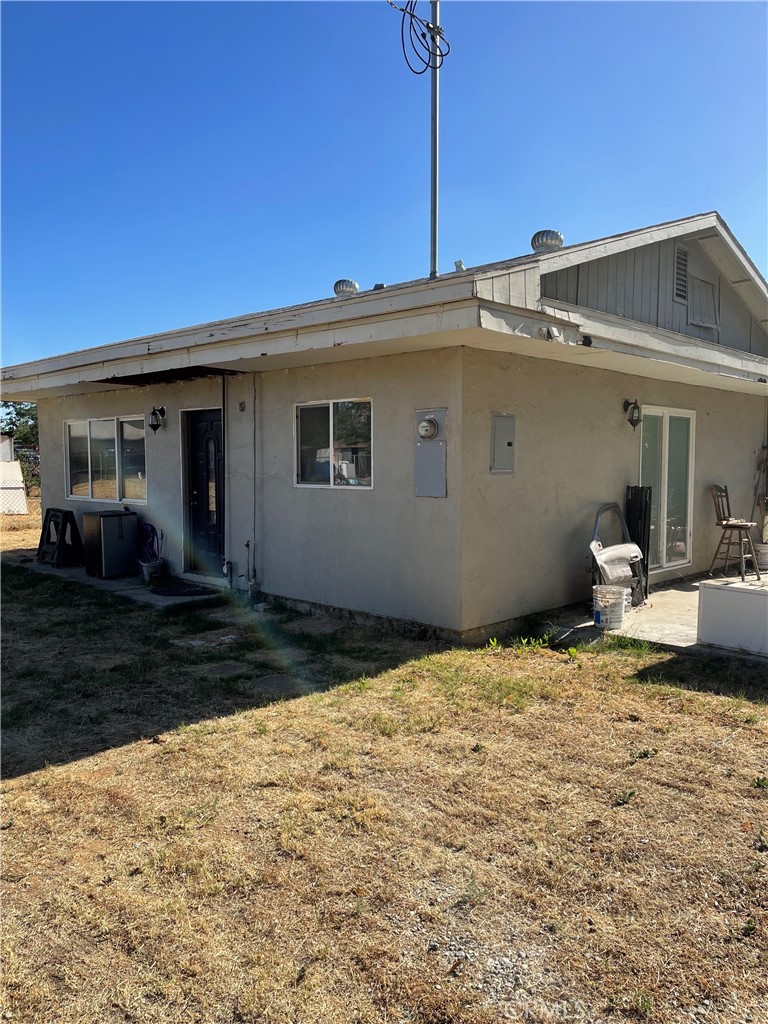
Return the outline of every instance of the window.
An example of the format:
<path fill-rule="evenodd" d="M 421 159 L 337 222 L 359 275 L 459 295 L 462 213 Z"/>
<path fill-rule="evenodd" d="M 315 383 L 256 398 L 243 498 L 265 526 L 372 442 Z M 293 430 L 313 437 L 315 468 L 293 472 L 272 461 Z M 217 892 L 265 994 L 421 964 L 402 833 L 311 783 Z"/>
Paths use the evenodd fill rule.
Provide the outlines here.
<path fill-rule="evenodd" d="M 649 560 L 651 569 L 662 569 L 691 562 L 692 515 L 691 506 L 695 414 L 688 411 L 643 407 L 640 484 L 652 487 L 651 506 L 651 526 Z"/>
<path fill-rule="evenodd" d="M 119 420 L 120 440 L 121 492 L 125 500 L 146 501 L 145 430 L 144 417 L 135 419 Z"/>
<path fill-rule="evenodd" d="M 78 498 L 105 501 L 146 502 L 145 435 L 144 417 L 126 417 L 70 422 L 65 425 L 67 457 L 68 496 Z"/>
<path fill-rule="evenodd" d="M 300 485 L 328 486 L 333 487 L 343 486 L 372 487 L 371 423 L 371 402 L 368 398 L 347 400 L 307 404 L 296 407 L 296 483 Z"/>

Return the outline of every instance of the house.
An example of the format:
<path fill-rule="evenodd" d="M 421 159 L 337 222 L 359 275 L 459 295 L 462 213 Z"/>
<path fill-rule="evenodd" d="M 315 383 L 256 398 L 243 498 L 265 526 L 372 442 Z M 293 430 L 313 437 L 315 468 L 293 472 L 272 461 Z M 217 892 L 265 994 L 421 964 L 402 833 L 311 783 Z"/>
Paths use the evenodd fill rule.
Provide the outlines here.
<path fill-rule="evenodd" d="M 708 213 L 567 247 L 555 231 L 534 235 L 535 251 L 515 259 L 358 293 L 353 282 L 337 282 L 337 297 L 98 347 L 7 368 L 3 373 L 4 398 L 38 402 L 44 505 L 84 511 L 127 507 L 165 533 L 165 555 L 176 574 L 229 579 L 234 589 L 420 623 L 465 635 L 589 597 L 588 547 L 596 506 L 611 500 L 623 505 L 626 486 L 640 482 L 654 486 L 651 583 L 707 571 L 718 537 L 708 487 L 725 482 L 737 514 L 748 515 L 754 490 L 754 453 L 765 443 L 768 402 L 768 294 L 766 283 L 718 213 Z M 643 421 L 627 422 L 636 401 Z"/>

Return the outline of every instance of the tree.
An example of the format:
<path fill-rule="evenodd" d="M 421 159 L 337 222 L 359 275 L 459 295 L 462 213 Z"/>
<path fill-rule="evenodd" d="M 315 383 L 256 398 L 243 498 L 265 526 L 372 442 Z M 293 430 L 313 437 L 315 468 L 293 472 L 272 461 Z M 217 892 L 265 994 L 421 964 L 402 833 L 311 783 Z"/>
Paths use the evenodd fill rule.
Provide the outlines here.
<path fill-rule="evenodd" d="M 345 446 L 363 446 L 370 445 L 371 433 L 371 407 L 369 402 L 363 401 L 345 401 L 334 403 L 334 423 L 333 434 L 336 447 Z"/>
<path fill-rule="evenodd" d="M 22 402 L 11 402 L 1 401 L 0 406 L 0 429 L 2 433 L 12 435 L 15 443 L 20 444 L 37 446 L 39 442 L 38 429 L 38 411 L 36 403 Z"/>

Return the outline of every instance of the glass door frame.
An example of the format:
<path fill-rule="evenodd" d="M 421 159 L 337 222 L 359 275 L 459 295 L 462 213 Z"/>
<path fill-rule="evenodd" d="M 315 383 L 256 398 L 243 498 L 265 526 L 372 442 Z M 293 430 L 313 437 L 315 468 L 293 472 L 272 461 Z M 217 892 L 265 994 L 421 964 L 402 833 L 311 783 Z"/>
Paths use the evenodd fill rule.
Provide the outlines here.
<path fill-rule="evenodd" d="M 693 495 L 696 412 L 691 410 L 645 405 L 641 405 L 643 421 L 646 415 L 660 417 L 662 422 L 661 467 L 660 471 L 661 481 L 658 509 L 659 553 L 662 560 L 660 564 L 648 567 L 649 573 L 657 573 L 677 569 L 691 565 L 693 560 L 692 546 L 693 540 Z M 679 560 L 667 560 L 666 552 L 669 442 L 669 417 L 687 418 L 689 422 L 688 462 L 686 558 Z M 642 484 L 642 469 L 644 429 L 641 423 L 638 481 Z"/>

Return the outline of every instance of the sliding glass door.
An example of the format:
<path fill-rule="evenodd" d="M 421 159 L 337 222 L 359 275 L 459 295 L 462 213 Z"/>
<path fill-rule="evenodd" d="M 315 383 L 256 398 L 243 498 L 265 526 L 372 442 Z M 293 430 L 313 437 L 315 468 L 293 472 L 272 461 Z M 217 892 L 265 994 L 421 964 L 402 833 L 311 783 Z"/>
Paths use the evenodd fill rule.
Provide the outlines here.
<path fill-rule="evenodd" d="M 642 427 L 640 484 L 652 487 L 650 559 L 650 569 L 660 569 L 689 563 L 691 559 L 693 451 L 695 416 L 693 412 L 644 406 L 642 412 Z"/>

